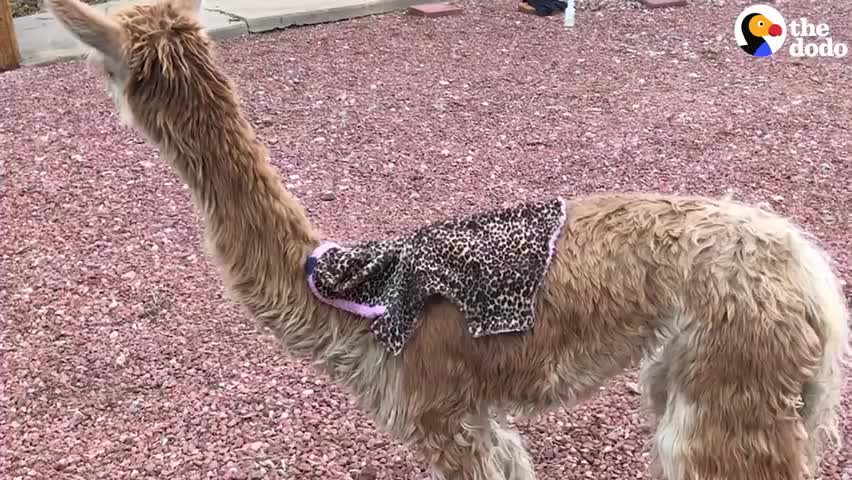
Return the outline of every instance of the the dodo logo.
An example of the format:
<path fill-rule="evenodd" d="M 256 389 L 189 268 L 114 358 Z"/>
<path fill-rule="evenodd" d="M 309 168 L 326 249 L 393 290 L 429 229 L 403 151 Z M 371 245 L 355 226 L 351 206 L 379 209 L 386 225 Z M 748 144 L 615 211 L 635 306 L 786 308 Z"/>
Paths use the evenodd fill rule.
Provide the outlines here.
<path fill-rule="evenodd" d="M 745 9 L 736 19 L 734 32 L 737 43 L 745 52 L 757 57 L 768 57 L 779 51 L 783 45 L 787 34 L 787 29 L 782 15 L 775 9 L 766 5 L 754 5 Z"/>

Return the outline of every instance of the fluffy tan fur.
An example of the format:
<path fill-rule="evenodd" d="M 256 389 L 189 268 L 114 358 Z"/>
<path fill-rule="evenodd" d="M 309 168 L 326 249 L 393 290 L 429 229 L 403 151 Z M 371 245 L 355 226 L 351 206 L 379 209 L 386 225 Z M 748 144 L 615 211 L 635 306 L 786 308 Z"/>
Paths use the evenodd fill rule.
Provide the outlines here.
<path fill-rule="evenodd" d="M 843 379 L 841 364 L 848 349 L 848 313 L 831 261 L 809 236 L 784 218 L 734 201 L 649 194 L 613 194 L 574 199 L 537 307 L 539 320 L 533 333 L 473 339 L 465 334 L 463 317 L 454 306 L 437 298 L 421 313 L 417 335 L 398 358 L 388 355 L 369 333 L 366 321 L 318 303 L 307 287 L 302 264 L 319 239 L 300 204 L 283 188 L 252 128 L 241 113 L 235 89 L 219 68 L 210 42 L 198 20 L 199 0 L 166 0 L 105 16 L 76 0 L 50 0 L 51 11 L 75 35 L 95 49 L 91 62 L 108 76 L 115 101 L 124 118 L 144 134 L 192 190 L 195 205 L 205 219 L 210 255 L 217 261 L 231 295 L 264 327 L 272 331 L 292 354 L 311 357 L 319 369 L 351 389 L 379 426 L 417 450 L 439 480 L 532 480 L 536 475 L 520 436 L 504 422 L 506 414 L 530 415 L 579 402 L 594 394 L 606 380 L 630 367 L 641 365 L 644 397 L 656 424 L 654 469 L 666 480 L 799 480 L 816 473 L 825 440 L 837 440 L 837 412 Z"/>

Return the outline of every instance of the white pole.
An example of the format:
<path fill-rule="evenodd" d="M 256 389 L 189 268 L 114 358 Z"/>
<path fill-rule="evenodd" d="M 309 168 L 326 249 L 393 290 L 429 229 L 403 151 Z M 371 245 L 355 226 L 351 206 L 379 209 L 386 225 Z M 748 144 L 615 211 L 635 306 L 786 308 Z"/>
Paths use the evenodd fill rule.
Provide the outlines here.
<path fill-rule="evenodd" d="M 567 6 L 564 15 L 564 28 L 568 29 L 574 26 L 575 18 L 575 7 L 574 0 L 566 0 Z"/>

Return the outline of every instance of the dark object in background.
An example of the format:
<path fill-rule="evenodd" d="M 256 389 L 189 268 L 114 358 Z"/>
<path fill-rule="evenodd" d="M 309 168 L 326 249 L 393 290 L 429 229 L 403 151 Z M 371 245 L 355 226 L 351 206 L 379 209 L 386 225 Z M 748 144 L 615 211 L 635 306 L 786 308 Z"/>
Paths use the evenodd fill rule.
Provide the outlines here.
<path fill-rule="evenodd" d="M 559 0 L 522 0 L 522 3 L 526 3 L 535 9 L 536 16 L 549 16 L 556 12 L 563 12 L 567 7 L 567 3 Z"/>

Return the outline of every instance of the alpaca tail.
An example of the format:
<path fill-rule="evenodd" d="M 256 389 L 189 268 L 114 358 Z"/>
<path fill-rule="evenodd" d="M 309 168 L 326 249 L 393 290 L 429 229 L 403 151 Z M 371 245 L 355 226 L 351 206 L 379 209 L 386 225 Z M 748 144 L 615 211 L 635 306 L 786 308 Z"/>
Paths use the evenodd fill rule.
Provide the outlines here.
<path fill-rule="evenodd" d="M 808 454 L 811 468 L 817 468 L 823 448 L 831 444 L 839 448 L 842 442 L 839 432 L 839 420 L 838 416 L 845 379 L 844 368 L 847 356 L 850 352 L 849 339 L 849 315 L 840 282 L 828 256 L 812 239 L 799 238 L 797 251 L 801 285 L 807 303 L 808 321 L 817 333 L 823 345 L 822 359 L 815 376 L 806 382 L 803 388 L 800 414 L 809 438 L 809 449 Z"/>

